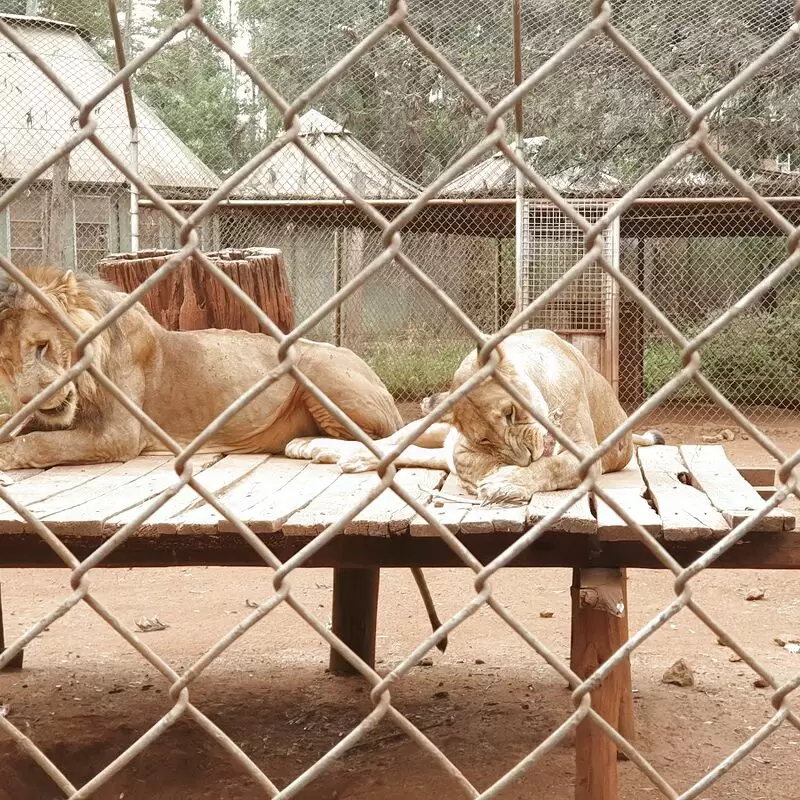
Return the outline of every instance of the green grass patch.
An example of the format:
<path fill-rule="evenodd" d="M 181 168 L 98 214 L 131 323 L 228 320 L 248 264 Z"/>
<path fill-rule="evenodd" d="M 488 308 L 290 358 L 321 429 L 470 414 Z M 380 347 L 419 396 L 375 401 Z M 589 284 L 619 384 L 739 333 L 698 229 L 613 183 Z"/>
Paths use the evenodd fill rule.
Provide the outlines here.
<path fill-rule="evenodd" d="M 418 401 L 429 395 L 448 390 L 455 370 L 472 346 L 469 341 L 440 339 L 432 336 L 426 338 L 418 337 L 402 338 L 370 344 L 362 351 L 365 359 L 383 381 L 393 396 L 399 400 Z"/>
<path fill-rule="evenodd" d="M 800 308 L 791 305 L 772 313 L 751 313 L 738 318 L 700 350 L 702 373 L 733 403 L 745 406 L 768 405 L 779 407 L 797 407 L 800 403 Z M 654 341 L 646 344 L 644 359 L 644 383 L 646 396 L 650 396 L 680 370 L 680 350 L 668 341 Z M 674 401 L 693 402 L 709 400 L 704 391 L 692 381 L 672 397 Z M 686 329 L 689 337 L 696 335 L 705 325 L 696 325 Z"/>

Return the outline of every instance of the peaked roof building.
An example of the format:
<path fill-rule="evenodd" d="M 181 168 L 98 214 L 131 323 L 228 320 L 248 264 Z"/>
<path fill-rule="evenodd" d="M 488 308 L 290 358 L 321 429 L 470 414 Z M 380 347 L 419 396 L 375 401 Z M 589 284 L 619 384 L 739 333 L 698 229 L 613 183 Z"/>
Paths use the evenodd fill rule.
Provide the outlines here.
<path fill-rule="evenodd" d="M 0 179 L 10 182 L 19 179 L 49 154 L 78 132 L 77 109 L 64 94 L 18 47 L 5 37 L 0 37 Z M 74 25 L 41 18 L 2 14 L 2 18 L 26 44 L 32 48 L 79 99 L 86 100 L 107 83 L 114 73 Z M 219 184 L 219 178 L 163 123 L 155 112 L 134 93 L 139 133 L 139 174 L 153 186 L 179 193 L 207 193 Z M 130 133 L 122 89 L 118 88 L 99 104 L 95 112 L 99 123 L 97 134 L 111 150 L 128 162 Z M 83 142 L 70 153 L 70 183 L 124 185 L 127 179 L 89 142 Z M 49 170 L 42 178 L 49 181 L 51 175 Z"/>
<path fill-rule="evenodd" d="M 421 187 L 404 177 L 363 144 L 347 129 L 318 111 L 311 109 L 300 117 L 301 126 L 299 135 L 331 171 L 366 199 L 411 199 L 420 193 Z M 236 191 L 235 196 L 243 198 L 320 200 L 325 199 L 344 199 L 345 195 L 298 147 L 290 143 L 267 161 Z"/>

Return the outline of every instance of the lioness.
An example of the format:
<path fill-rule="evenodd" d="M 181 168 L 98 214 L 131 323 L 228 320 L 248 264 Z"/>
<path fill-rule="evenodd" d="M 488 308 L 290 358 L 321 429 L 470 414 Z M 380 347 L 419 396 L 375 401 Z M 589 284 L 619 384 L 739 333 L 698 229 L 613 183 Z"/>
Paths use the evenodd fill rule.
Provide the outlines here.
<path fill-rule="evenodd" d="M 467 489 L 486 502 L 527 502 L 534 493 L 573 488 L 580 483 L 577 457 L 555 444 L 553 437 L 492 378 L 488 378 L 455 404 L 444 420 L 431 428 L 394 462 L 399 466 L 422 466 L 453 470 Z M 592 367 L 580 351 L 550 330 L 537 329 L 514 333 L 501 344 L 498 370 L 543 417 L 548 417 L 572 439 L 583 454 L 588 454 L 627 418 L 609 382 Z M 363 471 L 373 469 L 378 461 L 360 443 L 334 442 L 324 439 L 302 439 L 288 444 L 286 455 L 338 463 L 344 471 Z M 594 467 L 595 472 L 609 472 L 623 469 L 632 456 L 634 445 L 663 444 L 664 438 L 658 431 L 651 431 L 642 436 L 627 434 Z M 453 377 L 451 392 L 464 384 L 478 369 L 476 351 L 466 356 Z M 405 433 L 409 426 L 377 443 L 380 449 L 387 452 Z M 425 399 L 423 411 L 428 412 L 445 398 L 447 394 Z"/>
<path fill-rule="evenodd" d="M 93 341 L 95 363 L 125 394 L 179 444 L 186 445 L 262 377 L 278 366 L 277 343 L 265 334 L 229 330 L 167 331 L 139 304 L 134 305 Z M 0 470 L 82 463 L 124 461 L 164 446 L 85 371 L 36 408 L 13 439 L 0 443 Z M 74 341 L 45 307 L 0 269 L 0 375 L 10 390 L 12 403 L 18 409 L 61 377 L 74 361 Z M 290 376 L 283 376 L 245 406 L 204 444 L 205 451 L 229 453 L 282 453 L 286 444 L 297 437 L 322 434 L 343 438 L 350 434 L 319 402 Z M 294 345 L 298 368 L 371 437 L 387 437 L 403 424 L 390 393 L 369 366 L 349 349 L 301 339 Z M 85 332 L 125 297 L 118 289 L 99 280 L 49 267 L 34 267 L 23 272 L 56 304 L 80 331 Z M 434 630 L 440 625 L 420 569 L 412 569 Z M 443 651 L 448 641 L 444 637 L 437 646 Z"/>

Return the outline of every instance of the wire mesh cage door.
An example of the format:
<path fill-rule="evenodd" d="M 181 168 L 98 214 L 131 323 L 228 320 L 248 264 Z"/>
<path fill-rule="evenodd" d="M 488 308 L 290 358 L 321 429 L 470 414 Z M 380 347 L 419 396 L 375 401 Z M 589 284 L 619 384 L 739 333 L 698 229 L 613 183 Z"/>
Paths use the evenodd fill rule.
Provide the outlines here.
<path fill-rule="evenodd" d="M 618 389 L 619 366 L 618 349 L 618 288 L 615 281 L 595 263 L 536 313 L 529 323 L 529 327 L 551 329 L 580 350 L 594 367 Z M 569 270 L 584 254 L 584 233 L 555 206 L 547 201 L 525 200 L 523 205 L 520 270 L 517 277 L 519 305 L 522 309 L 531 303 Z M 619 263 L 620 239 L 619 219 L 616 219 L 604 235 L 604 256 L 616 267 Z M 590 222 L 598 221 L 607 211 L 610 203 L 598 201 L 576 201 L 573 207 Z"/>

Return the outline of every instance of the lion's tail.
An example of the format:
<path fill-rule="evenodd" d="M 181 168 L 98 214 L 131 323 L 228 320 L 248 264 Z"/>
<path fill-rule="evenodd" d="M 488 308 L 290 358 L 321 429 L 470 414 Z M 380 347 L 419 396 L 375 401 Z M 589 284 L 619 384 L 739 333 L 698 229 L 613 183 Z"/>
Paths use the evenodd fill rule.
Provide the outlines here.
<path fill-rule="evenodd" d="M 650 430 L 643 434 L 633 434 L 633 443 L 638 446 L 665 445 L 665 437 L 659 430 Z"/>

